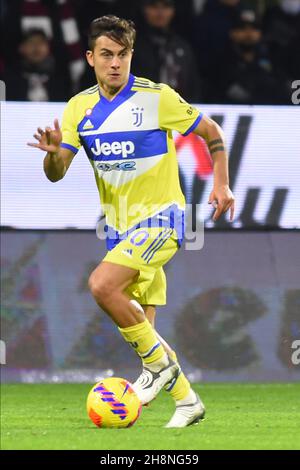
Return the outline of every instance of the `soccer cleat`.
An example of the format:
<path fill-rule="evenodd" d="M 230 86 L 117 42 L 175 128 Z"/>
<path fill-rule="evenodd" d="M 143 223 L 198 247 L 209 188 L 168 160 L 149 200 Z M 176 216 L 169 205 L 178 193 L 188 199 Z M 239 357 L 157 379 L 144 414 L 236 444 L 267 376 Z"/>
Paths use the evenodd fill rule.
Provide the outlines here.
<path fill-rule="evenodd" d="M 194 394 L 196 395 L 196 401 L 190 404 L 178 405 L 177 404 L 175 412 L 172 417 L 165 427 L 168 428 L 180 428 L 188 426 L 194 424 L 198 424 L 200 420 L 204 418 L 205 414 L 205 407 L 198 394 Z"/>
<path fill-rule="evenodd" d="M 135 382 L 131 385 L 141 401 L 142 405 L 146 405 L 154 399 L 163 387 L 175 377 L 177 377 L 179 373 L 179 365 L 175 362 L 172 359 L 168 358 L 168 364 L 157 372 L 153 371 L 146 367 L 144 367 L 142 373 Z"/>

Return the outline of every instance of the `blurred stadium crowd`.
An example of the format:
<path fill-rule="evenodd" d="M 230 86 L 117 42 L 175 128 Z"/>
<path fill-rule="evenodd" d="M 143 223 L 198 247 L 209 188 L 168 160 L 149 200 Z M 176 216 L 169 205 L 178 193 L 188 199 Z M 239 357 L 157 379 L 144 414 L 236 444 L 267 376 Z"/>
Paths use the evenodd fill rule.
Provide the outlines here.
<path fill-rule="evenodd" d="M 6 96 L 7 100 L 30 101 L 65 101 L 81 90 L 95 84 L 93 70 L 86 64 L 87 33 L 90 22 L 95 18 L 109 13 L 134 20 L 137 30 L 137 38 L 132 66 L 132 73 L 149 78 L 156 82 L 168 83 L 190 102 L 239 104 L 291 104 L 291 83 L 300 78 L 300 0 L 72 0 L 1 0 L 1 35 L 0 68 L 1 79 L 6 82 Z"/>

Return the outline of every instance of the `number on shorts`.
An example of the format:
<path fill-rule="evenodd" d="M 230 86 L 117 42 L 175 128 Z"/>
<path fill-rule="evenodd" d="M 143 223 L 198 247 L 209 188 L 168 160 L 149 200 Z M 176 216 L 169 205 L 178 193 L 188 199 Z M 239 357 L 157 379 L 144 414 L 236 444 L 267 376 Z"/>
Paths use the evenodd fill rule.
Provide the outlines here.
<path fill-rule="evenodd" d="M 144 244 L 147 240 L 149 237 L 149 233 L 145 230 L 143 230 L 136 233 L 131 237 L 130 242 L 136 246 L 140 246 Z M 140 238 L 140 237 L 141 236 L 143 237 L 139 240 L 137 241 L 135 240 Z"/>

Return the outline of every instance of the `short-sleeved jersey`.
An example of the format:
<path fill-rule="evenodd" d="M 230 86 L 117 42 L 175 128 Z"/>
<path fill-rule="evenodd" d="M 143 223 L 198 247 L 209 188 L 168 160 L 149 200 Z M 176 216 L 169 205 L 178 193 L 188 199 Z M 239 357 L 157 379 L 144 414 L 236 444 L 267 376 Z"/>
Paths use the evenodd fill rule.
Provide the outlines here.
<path fill-rule="evenodd" d="M 110 101 L 100 94 L 98 84 L 74 96 L 68 103 L 64 112 L 62 124 L 63 142 L 61 146 L 69 149 L 76 153 L 82 145 L 93 168 L 100 197 L 101 205 L 106 217 L 109 250 L 125 234 L 149 220 L 154 224 L 165 224 L 180 231 L 177 227 L 182 224 L 185 200 L 180 187 L 178 166 L 172 133 L 174 129 L 185 136 L 196 128 L 202 117 L 201 113 L 185 101 L 171 88 L 164 84 L 156 84 L 144 78 L 140 78 L 130 75 L 127 85 Z M 180 241 L 183 234 L 177 234 Z"/>

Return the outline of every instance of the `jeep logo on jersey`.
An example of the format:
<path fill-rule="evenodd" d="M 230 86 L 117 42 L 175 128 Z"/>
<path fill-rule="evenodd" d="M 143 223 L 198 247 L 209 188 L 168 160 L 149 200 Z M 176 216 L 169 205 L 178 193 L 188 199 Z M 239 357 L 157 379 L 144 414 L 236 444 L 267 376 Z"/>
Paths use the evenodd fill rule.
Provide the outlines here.
<path fill-rule="evenodd" d="M 99 155 L 110 156 L 111 154 L 116 155 L 122 155 L 123 158 L 125 158 L 129 155 L 134 153 L 135 147 L 133 141 L 124 141 L 120 142 L 116 141 L 111 143 L 105 142 L 101 143 L 99 138 L 97 138 L 94 143 L 94 147 L 91 147 L 91 151 L 92 151 L 94 155 L 99 156 Z"/>

